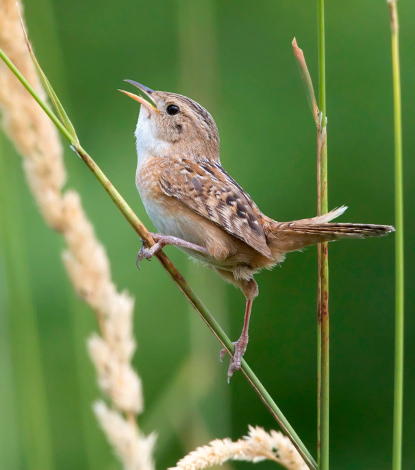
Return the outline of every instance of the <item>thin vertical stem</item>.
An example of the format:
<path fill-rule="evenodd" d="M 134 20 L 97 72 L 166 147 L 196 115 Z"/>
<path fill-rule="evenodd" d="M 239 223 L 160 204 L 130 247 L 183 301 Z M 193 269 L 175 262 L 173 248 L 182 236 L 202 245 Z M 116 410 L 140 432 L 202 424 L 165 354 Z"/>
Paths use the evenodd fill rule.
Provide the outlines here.
<path fill-rule="evenodd" d="M 329 315 L 328 300 L 329 296 L 328 271 L 328 250 L 327 243 L 320 243 L 318 251 L 318 268 L 318 388 L 318 465 L 320 469 L 325 470 L 329 469 Z M 318 215 L 326 213 L 328 209 L 327 188 L 327 164 L 326 103 L 325 64 L 325 34 L 324 11 L 324 0 L 318 0 L 318 38 L 319 60 L 319 93 L 320 125 L 318 129 L 317 149 L 318 211 Z"/>
<path fill-rule="evenodd" d="M 404 231 L 403 208 L 403 181 L 402 158 L 402 138 L 401 105 L 400 70 L 399 55 L 399 29 L 397 5 L 396 0 L 389 0 L 391 23 L 392 58 L 393 84 L 394 110 L 395 156 L 395 222 L 396 236 L 395 259 L 395 361 L 394 394 L 393 442 L 393 470 L 400 470 L 402 465 L 402 433 L 403 411 L 403 374 L 404 356 L 403 352 L 404 346 Z"/>
<path fill-rule="evenodd" d="M 12 301 L 8 277 L 9 269 L 5 266 L 8 249 L 9 230 L 5 220 L 0 226 L 0 332 L 0 374 L 1 378 L 0 385 L 0 414 L 2 418 L 0 422 L 0 439 L 1 443 L 0 462 L 0 468 L 21 468 L 23 460 L 22 455 L 23 454 L 18 426 L 18 408 L 16 396 L 17 392 L 16 379 L 16 366 L 13 362 L 13 337 L 11 329 L 10 306 Z M 8 174 L 8 185 L 10 176 L 4 164 L 4 137 L 0 134 L 0 209 L 4 217 L 6 197 L 12 197 L 7 192 L 4 175 Z"/>
<path fill-rule="evenodd" d="M 49 418 L 49 406 L 47 398 L 45 378 L 43 372 L 39 332 L 36 315 L 33 304 L 30 275 L 27 269 L 27 262 L 22 234 L 24 233 L 23 218 L 19 210 L 19 192 L 15 182 L 14 167 L 6 159 L 4 154 L 0 154 L 0 211 L 2 215 L 1 238 L 4 265 L 9 282 L 7 286 L 7 297 L 9 310 L 7 319 L 10 339 L 16 406 L 17 404 L 17 432 L 22 444 L 18 458 L 27 470 L 34 469 L 51 470 L 55 468 L 54 461 L 52 439 Z M 14 433 L 13 424 L 8 423 L 7 427 Z"/>

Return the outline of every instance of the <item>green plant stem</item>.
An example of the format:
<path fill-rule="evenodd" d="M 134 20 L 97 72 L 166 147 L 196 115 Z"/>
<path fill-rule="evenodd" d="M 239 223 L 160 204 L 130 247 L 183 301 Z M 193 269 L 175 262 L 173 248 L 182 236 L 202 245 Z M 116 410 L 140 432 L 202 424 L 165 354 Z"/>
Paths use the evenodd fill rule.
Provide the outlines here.
<path fill-rule="evenodd" d="M 36 315 L 33 304 L 30 274 L 27 269 L 27 261 L 22 235 L 24 231 L 23 217 L 19 210 L 19 193 L 15 183 L 15 177 L 12 165 L 0 153 L 0 211 L 2 215 L 1 240 L 3 246 L 4 266 L 9 282 L 6 289 L 9 314 L 3 320 L 7 321 L 7 331 L 2 333 L 9 335 L 12 355 L 13 383 L 17 410 L 17 429 L 23 445 L 19 452 L 20 465 L 28 470 L 51 470 L 55 469 L 46 385 L 42 362 L 41 344 Z M 13 434 L 13 425 L 3 420 L 1 425 Z M 13 403 L 8 403 L 9 413 L 13 407 Z M 1 468 L 13 468 L 7 466 Z"/>
<path fill-rule="evenodd" d="M 87 165 L 132 227 L 140 237 L 150 247 L 156 243 L 145 226 L 98 166 L 60 121 L 29 84 L 0 48 L 0 56 L 46 113 L 68 141 L 80 157 Z M 223 346 L 230 354 L 234 354 L 234 346 L 215 319 L 195 294 L 177 269 L 163 251 L 159 251 L 156 256 L 178 286 Z M 317 465 L 313 458 L 267 391 L 248 365 L 245 360 L 242 360 L 242 371 L 267 408 L 294 445 L 310 469 L 317 469 Z"/>
<path fill-rule="evenodd" d="M 35 100 L 42 108 L 55 125 L 59 130 L 65 137 L 69 142 L 73 143 L 74 139 L 65 127 L 58 118 L 53 112 L 46 104 L 31 86 L 17 68 L 11 61 L 2 49 L 0 47 L 0 56 L 1 58 L 9 68 Z"/>
<path fill-rule="evenodd" d="M 327 243 L 321 243 L 318 248 L 318 326 L 318 416 L 317 420 L 318 432 L 318 465 L 320 470 L 328 470 L 329 466 L 329 309 L 328 305 L 329 291 L 328 248 Z M 328 210 L 327 179 L 327 169 L 326 98 L 325 67 L 325 32 L 324 9 L 324 0 L 318 0 L 318 38 L 319 60 L 319 92 L 320 126 L 318 126 L 317 159 L 318 203 L 318 215 L 325 214 Z"/>
<path fill-rule="evenodd" d="M 21 233 L 17 230 L 15 217 L 10 221 L 7 217 L 9 209 L 7 201 L 11 201 L 13 195 L 9 194 L 6 184 L 11 186 L 10 175 L 6 170 L 4 136 L 0 134 L 0 208 L 2 216 L 2 224 L 0 224 L 0 313 L 0 375 L 2 379 L 0 383 L 0 414 L 2 418 L 0 425 L 0 440 L 2 444 L 2 449 L 0 453 L 0 468 L 21 468 L 24 460 L 22 456 L 23 452 L 19 432 L 19 412 L 17 404 L 17 372 L 16 355 L 12 352 L 19 347 L 15 343 L 16 335 L 13 334 L 12 321 L 10 312 L 13 301 L 12 283 L 10 278 L 12 262 L 8 262 L 7 257 L 15 261 L 10 252 L 10 240 Z M 28 422 L 25 415 L 24 423 Z"/>
<path fill-rule="evenodd" d="M 395 262 L 395 361 L 394 394 L 393 442 L 393 470 L 400 470 L 402 466 L 402 433 L 403 411 L 403 384 L 404 352 L 404 230 L 403 207 L 403 183 L 401 102 L 400 70 L 399 53 L 399 27 L 397 5 L 396 0 L 388 0 L 390 10 L 391 26 L 392 60 L 393 83 L 394 113 L 395 155 L 395 227 L 396 231 Z"/>

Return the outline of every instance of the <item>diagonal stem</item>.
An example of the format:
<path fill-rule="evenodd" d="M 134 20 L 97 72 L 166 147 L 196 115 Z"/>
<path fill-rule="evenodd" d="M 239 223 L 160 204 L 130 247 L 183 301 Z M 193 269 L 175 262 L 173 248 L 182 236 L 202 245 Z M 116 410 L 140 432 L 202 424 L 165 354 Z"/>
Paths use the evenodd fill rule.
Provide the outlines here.
<path fill-rule="evenodd" d="M 212 315 L 192 290 L 183 277 L 167 256 L 160 250 L 156 255 L 163 267 L 164 267 L 198 313 L 226 350 L 233 355 L 234 351 L 234 347 L 231 341 L 225 333 Z M 290 424 L 260 381 L 243 358 L 241 369 L 249 382 L 280 426 L 288 436 L 310 469 L 317 469 L 317 466 L 313 458 Z M 154 240 L 151 235 L 126 202 L 110 182 L 102 171 L 85 151 L 81 146 L 75 148 L 79 155 L 91 170 L 105 189 L 130 224 L 139 236 L 150 246 L 155 244 Z"/>
<path fill-rule="evenodd" d="M 156 244 L 151 234 L 99 167 L 61 122 L 34 90 L 8 58 L 2 49 L 0 49 L 0 57 L 47 114 L 95 176 L 132 227 L 149 248 Z M 242 359 L 242 372 L 274 418 L 290 439 L 310 469 L 317 470 L 317 465 L 312 456 L 260 381 L 246 362 Z M 156 255 L 160 262 L 210 329 L 228 352 L 233 355 L 234 351 L 234 346 L 215 319 L 192 290 L 186 281 L 163 251 L 159 251 Z"/>

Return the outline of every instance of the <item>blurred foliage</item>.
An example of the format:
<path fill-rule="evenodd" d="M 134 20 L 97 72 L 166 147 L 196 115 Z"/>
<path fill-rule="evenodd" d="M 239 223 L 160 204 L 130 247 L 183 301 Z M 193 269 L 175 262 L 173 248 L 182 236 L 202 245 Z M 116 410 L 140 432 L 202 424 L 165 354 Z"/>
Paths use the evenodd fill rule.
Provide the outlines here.
<path fill-rule="evenodd" d="M 116 91 L 126 77 L 155 88 L 189 95 L 213 112 L 222 137 L 222 164 L 252 196 L 265 213 L 281 221 L 312 216 L 316 213 L 315 129 L 291 47 L 294 35 L 303 50 L 314 81 L 317 72 L 316 7 L 313 2 L 155 0 L 151 2 L 126 0 L 122 2 L 31 0 L 25 7 L 29 33 L 42 67 L 68 110 L 82 143 L 145 222 L 150 224 L 134 187 L 135 147 L 133 134 L 138 108 Z M 118 469 L 91 413 L 91 403 L 97 395 L 94 373 L 86 354 L 85 339 L 95 328 L 93 317 L 72 292 L 59 257 L 63 242 L 43 224 L 26 186 L 19 158 L 3 136 L 0 142 L 3 177 L 7 176 L 10 192 L 1 199 L 1 217 L 12 209 L 15 224 L 1 222 L 0 275 L 0 404 L 0 469 L 35 469 L 24 432 L 51 438 L 52 468 Z M 217 361 L 219 345 L 200 319 L 190 320 L 186 301 L 155 260 L 145 264 L 139 273 L 134 264 L 140 242 L 80 159 L 67 149 L 68 185 L 78 190 L 112 262 L 113 275 L 118 287 L 128 289 L 136 298 L 135 328 L 138 344 L 135 363 L 143 380 L 147 408 L 139 424 L 149 433 L 155 426 L 161 442 L 156 456 L 158 469 L 173 465 L 186 451 L 215 437 L 240 437 L 250 424 L 273 428 L 277 426 L 240 373 L 226 385 L 226 366 Z M 331 460 L 333 469 L 390 469 L 392 440 L 394 265 L 394 238 L 338 242 L 329 246 L 331 293 Z M 386 1 L 328 2 L 326 12 L 329 181 L 329 207 L 347 204 L 350 208 L 341 220 L 393 224 L 393 138 L 389 19 Z M 283 267 L 257 275 L 261 294 L 254 306 L 247 359 L 314 456 L 316 440 L 316 248 L 289 255 Z M 400 7 L 407 242 L 414 231 L 415 165 L 411 157 L 415 150 L 415 67 L 413 61 L 413 27 L 415 4 L 402 0 Z M 415 253 L 406 243 L 406 359 L 404 431 L 404 468 L 415 460 L 414 347 Z M 212 310 L 226 310 L 229 336 L 237 339 L 242 324 L 244 297 L 230 286 L 224 286 L 209 272 L 199 273 L 176 249 L 165 249 L 183 272 L 197 277 L 197 292 Z M 20 352 L 35 335 L 39 338 L 40 369 L 23 371 L 15 365 Z M 23 382 L 27 392 L 45 390 L 39 402 L 23 403 L 19 391 Z M 20 329 L 33 309 L 33 329 L 26 338 Z M 40 422 L 27 422 L 28 413 L 34 416 L 46 404 Z M 18 242 L 18 248 L 10 253 L 8 241 Z M 196 350 L 199 342 L 203 345 L 203 356 Z M 199 357 L 196 368 L 190 359 Z"/>

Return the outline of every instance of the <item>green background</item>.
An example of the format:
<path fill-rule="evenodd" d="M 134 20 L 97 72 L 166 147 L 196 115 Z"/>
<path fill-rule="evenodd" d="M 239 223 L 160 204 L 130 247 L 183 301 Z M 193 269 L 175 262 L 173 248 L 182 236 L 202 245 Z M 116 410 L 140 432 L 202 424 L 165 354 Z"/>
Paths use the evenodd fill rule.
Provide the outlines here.
<path fill-rule="evenodd" d="M 317 83 L 317 34 L 316 1 L 212 1 L 172 0 L 104 2 L 98 1 L 30 0 L 25 7 L 29 33 L 40 62 L 68 110 L 83 145 L 146 224 L 151 227 L 133 183 L 136 163 L 134 136 L 138 105 L 115 90 L 130 87 L 121 80 L 131 78 L 155 89 L 178 92 L 190 96 L 212 112 L 221 134 L 222 165 L 251 195 L 264 213 L 281 221 L 308 217 L 316 214 L 316 132 L 291 47 L 294 35 L 304 52 L 316 87 Z M 0 136 L 3 178 L 0 265 L 0 469 L 119 469 L 92 414 L 91 404 L 99 395 L 84 344 L 95 327 L 92 314 L 73 293 L 61 261 L 62 240 L 43 223 L 25 183 L 20 158 L 6 139 Z M 136 297 L 135 326 L 138 349 L 133 362 L 142 378 L 146 404 L 138 423 L 147 434 L 155 429 L 159 436 L 156 452 L 156 468 L 167 468 L 197 445 L 228 436 L 236 439 L 247 432 L 247 424 L 278 427 L 240 373 L 226 385 L 226 365 L 218 362 L 219 344 L 156 261 L 144 262 L 140 272 L 134 267 L 139 240 L 79 158 L 67 148 L 68 187 L 77 188 L 110 258 L 115 283 Z M 394 322 L 394 235 L 386 238 L 330 244 L 331 384 L 331 462 L 334 469 L 387 469 L 391 467 Z M 334 1 L 326 4 L 329 207 L 350 206 L 341 221 L 394 224 L 393 130 L 389 16 L 386 1 Z M 309 449 L 316 455 L 316 325 L 317 251 L 315 247 L 289 255 L 282 267 L 257 276 L 261 294 L 254 304 L 247 360 Z M 414 231 L 415 127 L 414 2 L 400 0 L 406 233 L 406 362 L 404 432 L 404 468 L 412 468 L 415 456 L 414 296 L 415 258 L 410 239 Z M 240 335 L 244 305 L 243 295 L 201 267 L 195 266 L 173 247 L 165 250 L 234 340 Z M 274 463 L 258 463 L 259 468 L 270 468 Z M 252 464 L 236 463 L 234 467 L 247 468 Z M 34 354 L 39 340 L 39 362 Z"/>

